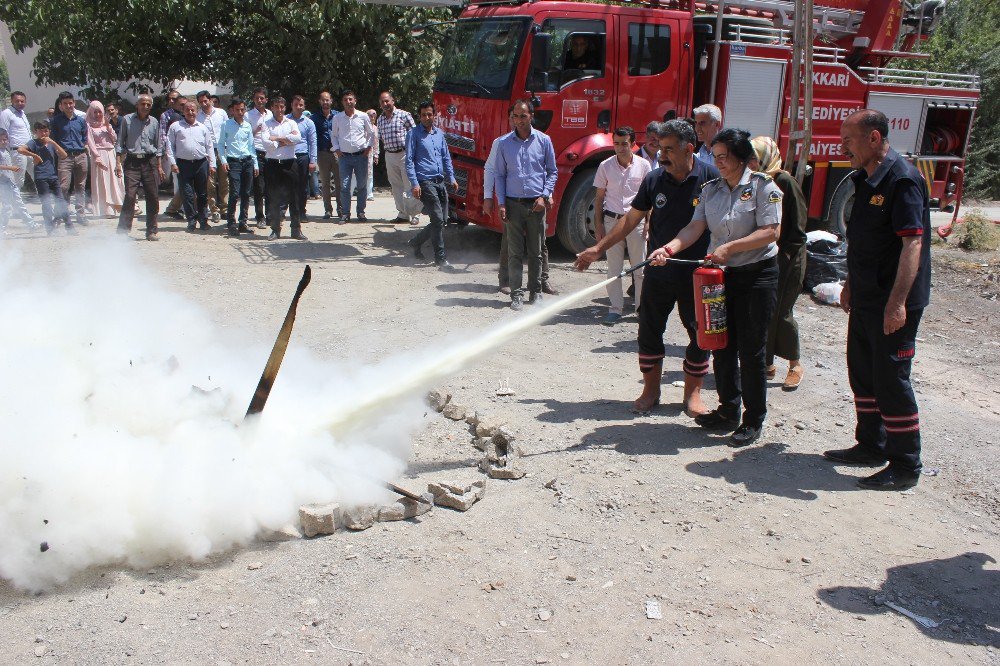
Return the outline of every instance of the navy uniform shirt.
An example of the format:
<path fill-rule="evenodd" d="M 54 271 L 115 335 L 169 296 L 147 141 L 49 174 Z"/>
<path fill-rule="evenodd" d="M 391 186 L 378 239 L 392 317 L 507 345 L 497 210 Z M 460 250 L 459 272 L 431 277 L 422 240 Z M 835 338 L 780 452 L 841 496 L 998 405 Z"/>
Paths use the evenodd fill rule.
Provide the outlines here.
<path fill-rule="evenodd" d="M 890 148 L 886 157 L 870 178 L 862 168 L 851 175 L 855 185 L 855 196 L 851 215 L 846 227 L 848 246 L 847 259 L 852 308 L 884 310 L 896 278 L 903 237 L 920 236 L 922 240 L 918 273 L 906 301 L 907 310 L 925 308 L 929 301 L 931 272 L 930 257 L 931 238 L 928 193 L 924 179 L 915 167 Z"/>
<path fill-rule="evenodd" d="M 645 177 L 632 203 L 634 209 L 644 212 L 651 211 L 647 249 L 647 254 L 673 240 L 680 231 L 691 222 L 693 214 L 700 201 L 700 193 L 705 183 L 720 177 L 718 169 L 695 158 L 692 170 L 686 179 L 679 183 L 663 168 L 656 168 Z M 695 266 L 668 262 L 663 266 L 646 266 L 646 274 L 659 279 L 678 280 L 689 280 Z M 707 230 L 696 242 L 684 250 L 675 254 L 676 258 L 699 260 L 706 256 L 709 243 L 709 234 Z"/>
<path fill-rule="evenodd" d="M 36 139 L 32 139 L 24 145 L 28 150 L 38 155 L 43 161 L 34 166 L 34 180 L 52 180 L 57 179 L 57 156 L 54 148 L 48 144 L 44 144 Z"/>

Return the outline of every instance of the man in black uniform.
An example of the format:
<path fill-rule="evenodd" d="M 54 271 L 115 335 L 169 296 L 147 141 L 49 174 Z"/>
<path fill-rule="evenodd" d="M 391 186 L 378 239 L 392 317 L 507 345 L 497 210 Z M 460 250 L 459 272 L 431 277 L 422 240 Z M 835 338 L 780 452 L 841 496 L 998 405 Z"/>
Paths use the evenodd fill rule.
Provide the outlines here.
<path fill-rule="evenodd" d="M 879 111 L 865 109 L 850 115 L 841 128 L 843 151 L 857 171 L 851 176 L 856 187 L 853 209 L 847 225 L 848 255 L 848 277 L 841 296 L 842 308 L 849 313 L 847 356 L 849 377 L 857 412 L 856 445 L 849 449 L 828 451 L 823 454 L 835 462 L 864 465 L 890 464 L 881 471 L 858 481 L 859 487 L 881 490 L 902 490 L 916 485 L 921 470 L 918 408 L 909 378 L 918 325 L 929 298 L 931 270 L 930 259 L 930 217 L 926 185 L 919 171 L 888 146 L 888 118 Z"/>
<path fill-rule="evenodd" d="M 601 69 L 597 51 L 591 39 L 585 35 L 573 35 L 570 41 L 570 48 L 566 53 L 564 59 L 564 70 L 576 69 L 583 70 L 597 70 Z"/>
<path fill-rule="evenodd" d="M 632 207 L 625 219 L 596 245 L 577 255 L 576 268 L 583 271 L 601 256 L 606 249 L 623 240 L 639 223 L 648 212 L 652 211 L 649 226 L 647 248 L 658 248 L 668 243 L 691 221 L 703 184 L 720 176 L 716 168 L 694 158 L 696 135 L 691 125 L 684 120 L 676 119 L 661 124 L 658 129 L 660 166 L 645 177 L 632 203 Z M 696 342 L 697 326 L 694 305 L 692 277 L 695 265 L 669 262 L 663 266 L 648 266 L 645 273 L 639 311 L 639 364 L 645 387 L 634 405 L 634 412 L 646 413 L 659 403 L 662 363 L 665 353 L 663 338 L 667 319 L 675 304 L 689 337 L 683 365 L 685 382 L 684 393 L 684 410 L 693 417 L 706 412 L 701 396 L 701 389 L 709 364 L 709 353 L 699 348 Z M 706 256 L 710 236 L 707 230 L 696 243 L 676 255 L 677 259 L 701 260 Z"/>

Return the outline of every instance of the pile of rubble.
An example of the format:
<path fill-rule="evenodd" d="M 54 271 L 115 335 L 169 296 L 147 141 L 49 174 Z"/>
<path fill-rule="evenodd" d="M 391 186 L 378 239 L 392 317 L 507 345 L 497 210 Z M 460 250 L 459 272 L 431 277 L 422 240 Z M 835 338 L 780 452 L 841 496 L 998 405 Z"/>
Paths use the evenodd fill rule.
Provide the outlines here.
<path fill-rule="evenodd" d="M 464 487 L 448 483 L 430 483 L 418 501 L 404 496 L 385 506 L 366 505 L 353 507 L 344 507 L 336 503 L 309 504 L 299 508 L 299 526 L 292 525 L 261 535 L 264 541 L 274 542 L 332 534 L 339 530 L 361 531 L 370 528 L 377 522 L 388 522 L 412 519 L 427 513 L 437 506 L 465 512 L 485 496 L 486 482 L 484 478 Z M 477 467 L 489 478 L 511 480 L 523 478 L 526 473 L 517 462 L 522 452 L 516 444 L 514 436 L 501 421 L 478 415 L 475 411 L 453 402 L 451 393 L 443 389 L 434 389 L 427 394 L 427 403 L 447 418 L 456 421 L 465 421 L 470 427 L 472 445 L 484 454 Z"/>

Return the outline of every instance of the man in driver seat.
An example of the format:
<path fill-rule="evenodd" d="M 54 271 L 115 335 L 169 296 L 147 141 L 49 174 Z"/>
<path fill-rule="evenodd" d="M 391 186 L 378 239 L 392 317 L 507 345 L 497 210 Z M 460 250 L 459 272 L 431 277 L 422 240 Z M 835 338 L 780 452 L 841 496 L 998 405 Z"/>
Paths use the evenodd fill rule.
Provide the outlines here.
<path fill-rule="evenodd" d="M 596 47 L 591 38 L 585 35 L 573 35 L 570 42 L 570 50 L 566 52 L 563 69 L 566 70 L 576 69 L 581 70 L 597 70 L 601 69 L 598 59 L 598 55 Z"/>

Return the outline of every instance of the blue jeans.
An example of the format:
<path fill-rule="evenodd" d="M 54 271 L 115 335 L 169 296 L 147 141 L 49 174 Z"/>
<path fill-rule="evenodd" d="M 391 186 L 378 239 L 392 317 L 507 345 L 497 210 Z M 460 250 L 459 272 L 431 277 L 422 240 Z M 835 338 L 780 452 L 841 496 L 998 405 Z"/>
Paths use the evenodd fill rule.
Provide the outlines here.
<path fill-rule="evenodd" d="M 429 239 L 434 250 L 435 264 L 441 264 L 446 260 L 443 233 L 443 227 L 448 215 L 448 199 L 446 187 L 443 178 L 432 181 L 420 181 L 421 199 L 424 205 L 424 211 L 430 216 L 430 223 L 421 230 L 411 242 L 418 247 Z"/>
<path fill-rule="evenodd" d="M 183 198 L 183 208 L 189 229 L 193 228 L 196 221 L 207 227 L 208 208 L 207 204 L 208 164 L 207 157 L 199 160 L 191 160 L 177 159 L 179 181 Z"/>
<path fill-rule="evenodd" d="M 249 157 L 238 159 L 228 159 L 229 197 L 227 209 L 227 226 L 234 229 L 237 223 L 235 214 L 238 201 L 240 205 L 239 224 L 246 225 L 248 221 L 249 208 L 250 200 L 253 192 L 254 174 L 253 158 Z"/>
<path fill-rule="evenodd" d="M 58 178 L 48 178 L 35 180 L 36 190 L 41 201 L 43 218 L 47 229 L 51 230 L 56 223 L 61 221 L 70 226 L 68 207 L 63 196 Z"/>
<path fill-rule="evenodd" d="M 364 215 L 367 201 L 366 197 L 368 178 L 368 156 L 362 152 L 356 155 L 342 154 L 339 161 L 339 173 L 341 181 L 341 202 L 342 208 L 339 212 L 341 217 L 350 216 L 351 202 L 351 179 L 353 175 L 356 179 L 360 195 L 357 198 L 356 208 L 358 217 Z"/>

